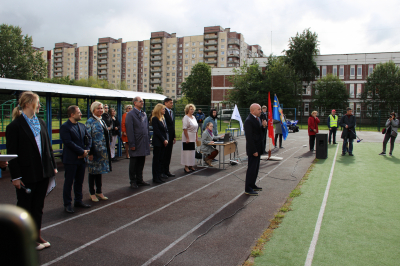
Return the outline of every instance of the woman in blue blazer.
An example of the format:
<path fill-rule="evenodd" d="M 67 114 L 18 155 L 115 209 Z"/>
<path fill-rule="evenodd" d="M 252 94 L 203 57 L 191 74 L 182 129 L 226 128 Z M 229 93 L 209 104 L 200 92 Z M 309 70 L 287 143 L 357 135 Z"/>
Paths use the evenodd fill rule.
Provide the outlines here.
<path fill-rule="evenodd" d="M 153 160 L 152 165 L 153 183 L 163 183 L 165 182 L 161 179 L 161 175 L 163 172 L 163 162 L 165 149 L 168 144 L 169 135 L 167 125 L 164 118 L 165 110 L 165 106 L 161 104 L 157 104 L 152 112 L 151 122 L 153 129 L 153 141 L 152 139 L 153 147 Z"/>

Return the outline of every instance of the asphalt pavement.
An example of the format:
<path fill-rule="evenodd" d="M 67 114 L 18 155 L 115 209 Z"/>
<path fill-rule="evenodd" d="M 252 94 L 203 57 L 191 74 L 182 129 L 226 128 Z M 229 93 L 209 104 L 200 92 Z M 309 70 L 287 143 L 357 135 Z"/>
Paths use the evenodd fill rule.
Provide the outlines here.
<path fill-rule="evenodd" d="M 309 152 L 308 143 L 307 130 L 302 130 L 297 133 L 290 133 L 283 145 L 284 149 L 274 149 L 272 155 L 282 157 L 282 161 L 261 161 L 258 186 L 263 188 L 258 197 L 251 197 L 244 194 L 244 183 L 247 166 L 244 136 L 238 138 L 239 153 L 243 161 L 236 165 L 229 165 L 226 170 L 198 166 L 198 171 L 188 174 L 184 173 L 180 160 L 180 141 L 174 147 L 170 171 L 177 176 L 160 185 L 152 183 L 151 170 L 152 155 L 147 156 L 144 173 L 144 180 L 152 185 L 133 190 L 129 186 L 128 169 L 129 161 L 121 157 L 113 165 L 113 172 L 103 175 L 103 193 L 110 199 L 96 203 L 89 200 L 86 172 L 83 189 L 84 193 L 84 202 L 93 205 L 88 209 L 76 209 L 74 214 L 65 213 L 63 209 L 62 194 L 64 174 L 62 163 L 59 163 L 59 172 L 56 177 L 57 185 L 54 191 L 46 198 L 43 219 L 42 236 L 51 243 L 51 247 L 39 252 L 40 265 L 165 265 L 173 258 L 169 265 L 241 265 L 248 257 L 254 244 L 268 226 L 269 222 L 304 175 L 315 157 L 315 153 Z M 0 180 L 0 203 L 16 204 L 15 190 L 9 180 L 9 173 L 5 172 Z M 199 235 L 209 232 L 192 243 Z M 223 221 L 209 230 L 214 224 Z M 173 256 L 183 251 L 179 256 Z"/>

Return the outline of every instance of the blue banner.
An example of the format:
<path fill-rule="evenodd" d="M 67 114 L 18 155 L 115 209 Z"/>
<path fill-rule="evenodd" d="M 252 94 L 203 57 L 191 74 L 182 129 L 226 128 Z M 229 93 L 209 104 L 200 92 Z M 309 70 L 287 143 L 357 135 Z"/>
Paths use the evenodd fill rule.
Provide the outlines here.
<path fill-rule="evenodd" d="M 283 114 L 283 111 L 279 104 L 279 101 L 276 95 L 274 96 L 273 113 L 273 119 L 279 121 L 280 121 L 282 132 L 282 134 L 285 141 L 288 135 L 288 131 L 286 122 L 285 117 Z"/>

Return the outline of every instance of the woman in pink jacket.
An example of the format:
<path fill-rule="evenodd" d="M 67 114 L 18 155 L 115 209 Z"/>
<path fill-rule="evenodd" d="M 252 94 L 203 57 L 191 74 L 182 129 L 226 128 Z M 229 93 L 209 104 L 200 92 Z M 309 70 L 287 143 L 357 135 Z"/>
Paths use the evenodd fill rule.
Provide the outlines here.
<path fill-rule="evenodd" d="M 311 114 L 311 115 L 308 120 L 308 129 L 309 141 L 310 151 L 314 151 L 315 140 L 315 136 L 317 132 L 318 134 L 318 125 L 320 122 L 319 118 L 317 117 L 318 113 L 317 111 L 313 111 Z"/>

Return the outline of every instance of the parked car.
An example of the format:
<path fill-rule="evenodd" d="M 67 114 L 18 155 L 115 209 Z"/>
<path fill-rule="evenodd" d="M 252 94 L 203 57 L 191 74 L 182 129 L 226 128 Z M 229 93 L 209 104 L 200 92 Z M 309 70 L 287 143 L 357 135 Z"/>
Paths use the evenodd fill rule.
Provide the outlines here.
<path fill-rule="evenodd" d="M 220 109 L 219 115 L 220 119 L 224 120 L 228 120 L 231 119 L 232 113 L 233 113 L 233 109 L 222 109 L 221 111 Z"/>

